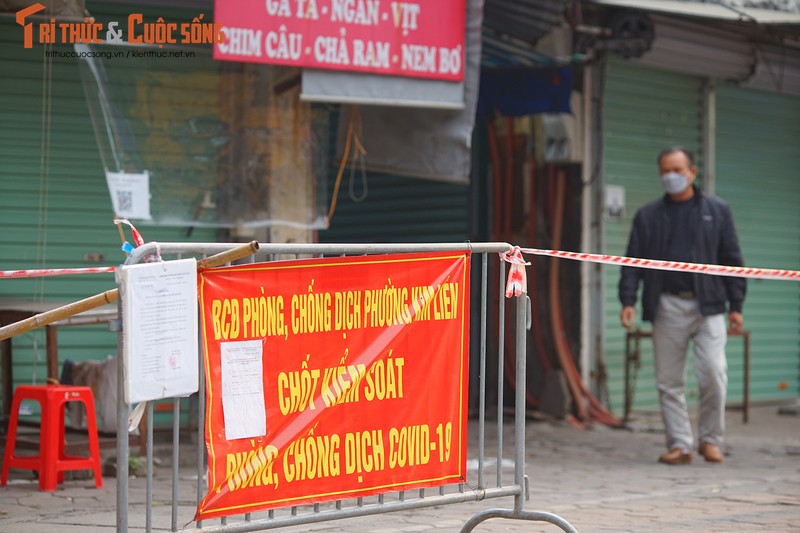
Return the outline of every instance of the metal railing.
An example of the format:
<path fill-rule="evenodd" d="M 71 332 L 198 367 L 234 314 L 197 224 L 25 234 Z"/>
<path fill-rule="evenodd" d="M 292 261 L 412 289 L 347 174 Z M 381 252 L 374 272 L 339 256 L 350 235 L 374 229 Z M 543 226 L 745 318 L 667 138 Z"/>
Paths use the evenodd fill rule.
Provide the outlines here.
<path fill-rule="evenodd" d="M 512 496 L 515 502 L 512 509 L 490 509 L 477 513 L 465 522 L 462 531 L 467 532 L 483 521 L 493 518 L 506 518 L 549 522 L 569 533 L 578 531 L 568 522 L 555 514 L 524 510 L 524 502 L 527 498 L 527 478 L 525 472 L 525 450 L 526 332 L 529 326 L 530 301 L 525 293 L 516 298 L 514 339 L 506 339 L 504 335 L 506 321 L 504 299 L 506 270 L 504 261 L 498 256 L 512 249 L 507 243 L 449 243 L 445 244 L 260 244 L 258 252 L 248 260 L 254 263 L 288 258 L 428 252 L 467 251 L 472 253 L 471 269 L 480 268 L 479 345 L 477 357 L 478 375 L 477 442 L 474 460 L 477 465 L 477 485 L 471 486 L 464 482 L 430 489 L 420 489 L 304 506 L 296 506 L 222 518 L 215 524 L 195 522 L 197 532 L 248 532 L 413 509 Z M 498 372 L 496 418 L 492 431 L 497 440 L 496 452 L 488 459 L 486 453 L 487 436 L 486 373 L 490 295 L 489 264 L 490 255 L 497 261 L 497 302 L 498 368 L 502 369 L 506 343 L 513 343 L 516 355 L 513 436 L 513 479 L 503 478 L 504 423 L 503 372 Z M 117 531 L 123 533 L 128 531 L 129 494 L 128 463 L 129 453 L 128 428 L 129 406 L 124 403 L 124 393 L 118 396 L 117 483 Z M 242 245 L 217 243 L 148 243 L 133 250 L 125 265 L 137 264 L 154 255 L 170 259 L 202 257 L 227 251 Z M 196 495 L 198 505 L 205 494 L 205 391 L 204 365 L 200 364 L 198 401 Z M 180 400 L 176 398 L 173 402 L 171 531 L 178 531 L 180 440 Z M 147 407 L 147 430 L 146 530 L 153 528 L 153 409 L 151 401 Z M 125 382 L 123 364 L 118 364 L 118 390 L 122 391 Z M 120 332 L 119 348 L 121 356 L 123 332 Z M 496 468 L 494 479 L 486 474 Z"/>

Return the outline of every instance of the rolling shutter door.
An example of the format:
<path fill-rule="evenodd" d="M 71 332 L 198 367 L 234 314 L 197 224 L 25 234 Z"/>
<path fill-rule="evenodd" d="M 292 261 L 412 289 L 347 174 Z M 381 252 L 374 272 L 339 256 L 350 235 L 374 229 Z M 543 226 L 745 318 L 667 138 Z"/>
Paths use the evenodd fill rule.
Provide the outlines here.
<path fill-rule="evenodd" d="M 717 91 L 717 165 L 716 193 L 731 205 L 746 266 L 797 270 L 800 266 L 800 181 L 796 175 L 800 166 L 800 98 L 741 88 L 726 84 L 718 84 Z M 751 330 L 751 400 L 797 399 L 799 388 L 798 379 L 800 352 L 800 284 L 794 281 L 749 280 L 744 312 L 746 329 Z M 743 393 L 742 342 L 734 337 L 728 345 L 729 379 L 729 401 L 741 401 Z"/>
<path fill-rule="evenodd" d="M 666 146 L 681 145 L 695 151 L 697 165 L 702 168 L 702 158 L 700 152 L 702 133 L 702 92 L 700 79 L 639 66 L 612 57 L 608 64 L 604 103 L 605 185 L 624 186 L 626 197 L 625 215 L 620 220 L 604 220 L 603 241 L 604 254 L 624 255 L 633 218 L 637 209 L 661 194 L 656 161 L 657 154 Z M 624 365 L 625 331 L 618 320 L 621 307 L 617 295 L 620 267 L 604 265 L 604 350 L 608 376 L 608 389 L 611 406 L 616 414 L 621 414 L 624 403 Z M 649 342 L 642 341 L 642 366 L 638 374 L 634 407 L 640 410 L 655 410 L 659 406 L 653 373 L 652 350 Z M 641 321 L 641 306 L 637 303 L 637 326 L 650 331 L 652 325 Z"/>
<path fill-rule="evenodd" d="M 362 179 L 358 169 L 350 179 L 346 170 L 340 187 L 336 209 L 331 221 L 330 228 L 319 232 L 319 242 L 395 243 L 400 242 L 462 242 L 468 239 L 469 224 L 468 211 L 469 186 L 383 174 L 369 173 L 366 180 Z M 329 194 L 333 194 L 334 175 L 331 179 Z M 349 184 L 352 178 L 352 190 Z"/>
<path fill-rule="evenodd" d="M 31 49 L 23 48 L 22 28 L 9 16 L 0 19 L 0 70 L 3 74 L 0 90 L 0 216 L 0 269 L 118 266 L 126 257 L 120 249 L 120 236 L 113 222 L 113 211 L 85 97 L 77 59 L 68 56 L 45 60 L 43 46 L 37 44 Z M 113 274 L 5 280 L 0 295 L 4 298 L 71 302 L 115 287 Z M 117 352 L 117 336 L 105 325 L 61 327 L 58 331 L 60 361 L 98 360 Z M 44 329 L 35 331 L 13 338 L 14 383 L 43 383 L 46 378 Z M 187 237 L 187 228 L 136 225 L 147 241 L 181 241 L 214 242 L 217 230 L 197 228 Z M 124 20 L 133 8 L 118 5 L 107 7 L 109 12 L 91 9 L 98 20 Z M 50 98 L 43 98 L 43 64 L 52 60 Z M 179 14 L 159 8 L 158 16 L 190 20 L 197 12 Z M 73 45 L 55 45 L 54 50 L 71 53 Z M 42 155 L 49 146 L 49 161 L 43 171 Z M 89 257 L 103 257 L 99 262 L 86 262 Z M 159 67 L 160 59 L 152 59 L 152 67 Z M 49 128 L 42 128 L 43 121 L 49 121 Z"/>

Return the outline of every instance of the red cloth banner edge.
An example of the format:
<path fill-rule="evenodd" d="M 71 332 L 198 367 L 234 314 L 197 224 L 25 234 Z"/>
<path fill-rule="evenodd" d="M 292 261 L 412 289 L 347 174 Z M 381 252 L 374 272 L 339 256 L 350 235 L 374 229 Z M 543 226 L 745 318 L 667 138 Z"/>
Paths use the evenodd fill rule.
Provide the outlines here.
<path fill-rule="evenodd" d="M 216 517 L 284 506 L 329 501 L 346 497 L 355 497 L 379 494 L 394 491 L 436 486 L 451 483 L 462 482 L 466 479 L 467 387 L 466 380 L 469 367 L 467 342 L 469 327 L 469 252 L 438 252 L 436 253 L 400 254 L 377 256 L 344 257 L 321 260 L 305 260 L 267 263 L 256 265 L 240 265 L 212 271 L 234 271 L 243 272 L 261 270 L 278 270 L 288 268 L 311 268 L 340 265 L 405 263 L 411 261 L 453 259 L 464 262 L 460 265 L 460 277 L 463 289 L 460 305 L 461 309 L 459 359 L 460 363 L 459 380 L 459 394 L 458 435 L 454 436 L 457 443 L 454 447 L 458 454 L 458 472 L 430 478 L 408 480 L 400 483 L 389 483 L 357 489 L 349 489 L 332 492 L 323 492 L 312 495 L 302 495 L 293 497 L 212 508 L 204 508 L 201 502 L 195 520 L 202 520 Z M 202 303 L 205 284 L 205 274 L 209 271 L 199 274 L 198 293 Z M 207 323 L 203 319 L 203 340 L 205 353 L 208 353 L 208 336 Z M 208 436 L 214 434 L 209 410 L 207 410 L 206 428 Z M 209 470 L 215 461 L 213 446 L 209 446 Z M 208 382 L 211 375 L 210 363 L 207 357 L 204 362 Z M 213 400 L 209 395 L 209 407 Z"/>

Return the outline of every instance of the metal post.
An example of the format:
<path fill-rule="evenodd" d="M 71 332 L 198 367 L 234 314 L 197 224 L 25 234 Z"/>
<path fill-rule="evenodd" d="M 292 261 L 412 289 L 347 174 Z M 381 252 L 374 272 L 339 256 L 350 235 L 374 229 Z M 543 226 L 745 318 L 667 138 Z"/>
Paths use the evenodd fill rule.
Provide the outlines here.
<path fill-rule="evenodd" d="M 153 402 L 149 400 L 146 404 L 146 526 L 145 524 L 146 533 L 151 533 L 152 529 L 153 473 Z"/>
<path fill-rule="evenodd" d="M 744 381 L 743 414 L 743 423 L 749 423 L 750 384 L 750 331 L 743 331 L 742 334 L 744 338 Z"/>
<path fill-rule="evenodd" d="M 630 385 L 631 375 L 631 370 L 630 366 L 632 361 L 631 352 L 632 332 L 628 331 L 626 334 L 625 347 L 625 354 L 624 359 L 625 363 L 624 370 L 624 389 L 625 393 L 624 398 L 624 407 L 623 422 L 627 423 L 630 414 L 632 398 L 631 397 Z"/>
<path fill-rule="evenodd" d="M 501 260 L 498 262 L 499 268 L 498 317 L 498 335 L 499 339 L 498 346 L 498 419 L 497 426 L 498 438 L 497 461 L 497 487 L 502 486 L 502 461 L 504 418 L 504 404 L 503 400 L 504 394 L 504 332 L 505 328 L 504 323 L 505 299 L 504 301 L 505 285 L 505 262 Z"/>
<path fill-rule="evenodd" d="M 479 427 L 478 431 L 479 435 L 478 454 L 478 484 L 479 488 L 484 488 L 484 475 L 483 468 L 484 464 L 485 410 L 485 393 L 486 381 L 485 377 L 486 367 L 486 312 L 487 278 L 486 274 L 487 262 L 487 254 L 482 254 L 481 289 L 480 357 L 479 378 Z"/>
<path fill-rule="evenodd" d="M 199 382 L 197 397 L 198 420 L 197 429 L 197 464 L 196 505 L 199 506 L 205 493 L 205 485 L 204 480 L 205 468 L 205 414 L 206 402 L 204 354 L 204 346 L 202 340 L 202 328 L 198 328 L 199 342 L 198 344 L 199 370 L 198 376 Z M 197 529 L 202 528 L 202 519 L 195 522 Z"/>
<path fill-rule="evenodd" d="M 128 523 L 128 458 L 129 450 L 127 421 L 128 411 L 124 395 L 125 383 L 123 357 L 123 311 L 122 306 L 123 298 L 127 296 L 121 290 L 117 303 L 119 324 L 117 348 L 117 420 L 116 450 L 116 460 L 117 480 L 116 484 L 117 492 L 116 529 L 117 533 L 127 533 Z"/>
<path fill-rule="evenodd" d="M 178 520 L 177 516 L 178 498 L 179 468 L 180 432 L 180 398 L 173 398 L 173 432 L 172 476 L 172 498 L 171 521 L 171 531 L 174 532 L 178 531 Z"/>
<path fill-rule="evenodd" d="M 520 488 L 524 487 L 525 463 L 525 427 L 526 419 L 525 415 L 526 405 L 526 323 L 527 293 L 523 292 L 517 299 L 516 304 L 516 379 L 515 402 L 515 484 Z M 519 512 L 523 511 L 524 491 L 520 490 L 515 496 L 514 511 Z"/>

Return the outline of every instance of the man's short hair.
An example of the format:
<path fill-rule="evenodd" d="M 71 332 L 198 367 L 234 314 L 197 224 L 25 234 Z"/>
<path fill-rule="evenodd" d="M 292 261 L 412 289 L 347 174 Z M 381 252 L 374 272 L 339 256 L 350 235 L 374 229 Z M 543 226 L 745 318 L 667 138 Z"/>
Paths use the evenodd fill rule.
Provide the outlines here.
<path fill-rule="evenodd" d="M 672 146 L 661 151 L 658 156 L 657 160 L 657 164 L 660 165 L 662 160 L 664 156 L 677 152 L 683 153 L 687 158 L 690 166 L 694 166 L 694 156 L 692 151 L 684 147 L 680 146 Z"/>

